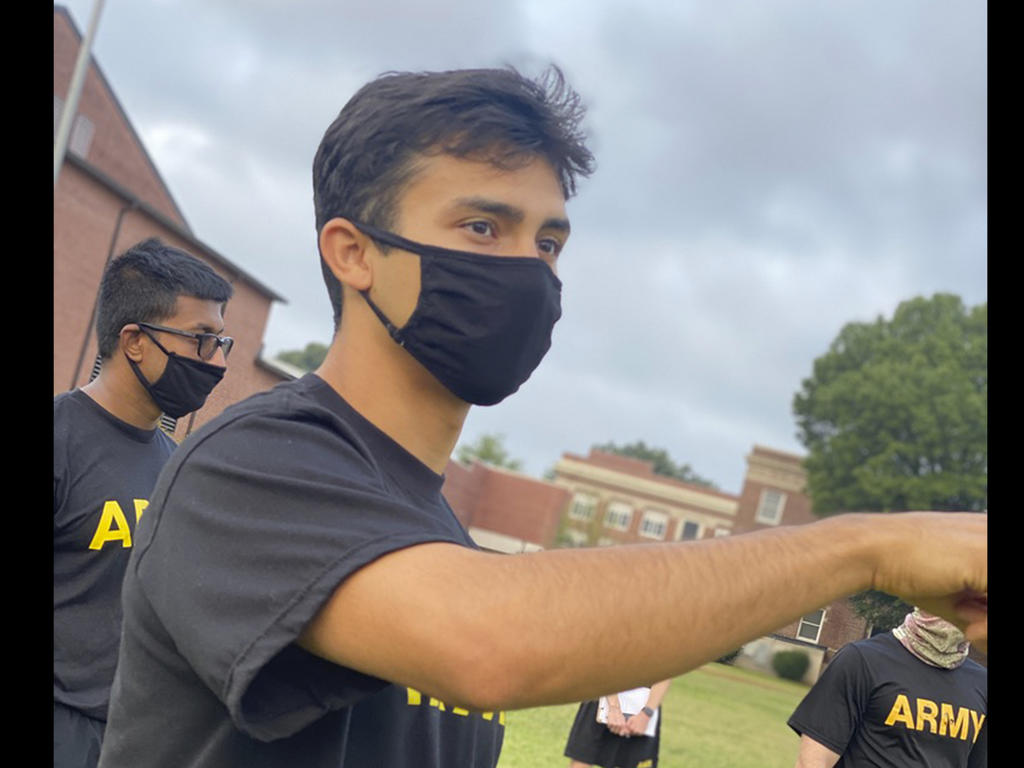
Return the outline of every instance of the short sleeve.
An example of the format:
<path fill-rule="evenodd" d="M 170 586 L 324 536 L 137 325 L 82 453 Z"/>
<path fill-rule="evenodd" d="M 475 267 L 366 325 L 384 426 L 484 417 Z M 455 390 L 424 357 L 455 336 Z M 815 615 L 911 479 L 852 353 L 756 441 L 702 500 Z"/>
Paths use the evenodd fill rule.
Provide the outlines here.
<path fill-rule="evenodd" d="M 858 649 L 852 645 L 844 648 L 838 653 L 806 695 L 787 722 L 798 735 L 806 735 L 841 756 L 845 751 L 860 722 L 870 696 L 869 683 L 866 669 Z"/>
<path fill-rule="evenodd" d="M 264 741 L 292 734 L 331 710 L 347 706 L 385 686 L 385 682 L 333 664 L 302 650 L 292 642 L 346 577 L 386 553 L 427 541 L 460 541 L 458 530 L 432 507 L 389 494 L 381 475 L 357 442 L 313 419 L 248 415 L 183 447 L 163 474 L 138 530 L 137 579 L 179 654 L 226 707 L 238 728 Z"/>

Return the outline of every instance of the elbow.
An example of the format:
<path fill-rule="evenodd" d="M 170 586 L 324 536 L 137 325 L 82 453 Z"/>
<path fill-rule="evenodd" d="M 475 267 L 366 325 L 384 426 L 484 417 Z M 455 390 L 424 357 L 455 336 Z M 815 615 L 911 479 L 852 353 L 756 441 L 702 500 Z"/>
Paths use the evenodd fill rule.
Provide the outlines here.
<path fill-rule="evenodd" d="M 471 711 L 484 712 L 502 711 L 515 708 L 522 697 L 520 677 L 515 671 L 515 662 L 503 656 L 499 647 L 487 644 L 468 644 L 461 647 L 443 673 L 443 679 L 438 680 L 439 689 L 443 689 L 446 701 Z"/>
<path fill-rule="evenodd" d="M 523 648 L 492 626 L 478 632 L 468 631 L 459 632 L 462 641 L 451 644 L 443 655 L 444 659 L 434 671 L 434 689 L 441 693 L 437 696 L 447 703 L 472 711 L 483 712 L 505 711 L 534 705 L 543 691 L 540 678 L 535 669 L 537 659 L 524 658 Z"/>

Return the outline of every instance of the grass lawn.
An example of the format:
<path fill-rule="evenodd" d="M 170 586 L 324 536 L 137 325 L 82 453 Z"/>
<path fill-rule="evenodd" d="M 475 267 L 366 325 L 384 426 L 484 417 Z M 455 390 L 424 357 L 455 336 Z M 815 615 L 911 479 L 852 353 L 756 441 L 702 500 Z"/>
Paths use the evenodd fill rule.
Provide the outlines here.
<path fill-rule="evenodd" d="M 799 739 L 786 725 L 787 719 L 808 690 L 808 686 L 779 679 L 770 675 L 713 663 L 675 679 L 663 702 L 660 756 L 660 768 L 793 768 Z M 562 751 L 577 708 L 574 704 L 507 712 L 504 745 L 498 768 L 538 768 L 569 765 Z"/>

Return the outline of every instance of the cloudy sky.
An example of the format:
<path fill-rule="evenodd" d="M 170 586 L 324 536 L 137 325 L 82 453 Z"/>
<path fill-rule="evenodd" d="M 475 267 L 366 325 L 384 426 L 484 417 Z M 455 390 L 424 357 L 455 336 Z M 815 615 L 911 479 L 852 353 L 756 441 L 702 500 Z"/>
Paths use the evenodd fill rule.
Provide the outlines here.
<path fill-rule="evenodd" d="M 531 75 L 556 62 L 589 106 L 587 128 L 598 169 L 568 205 L 574 235 L 560 262 L 564 312 L 547 359 L 520 392 L 499 406 L 473 409 L 462 441 L 497 432 L 529 473 L 540 476 L 565 451 L 585 453 L 594 442 L 645 440 L 732 493 L 740 492 L 746 456 L 754 443 L 800 454 L 791 404 L 794 395 L 844 323 L 888 317 L 905 298 L 953 291 L 970 306 L 987 301 L 986 4 L 964 0 L 750 1 L 625 0 L 105 0 L 92 51 L 197 236 L 289 300 L 274 308 L 265 340 L 267 355 L 331 338 L 331 312 L 319 274 L 310 181 L 313 156 L 324 130 L 357 87 L 384 71 L 512 65 Z M 84 34 L 95 0 L 63 2 Z"/>

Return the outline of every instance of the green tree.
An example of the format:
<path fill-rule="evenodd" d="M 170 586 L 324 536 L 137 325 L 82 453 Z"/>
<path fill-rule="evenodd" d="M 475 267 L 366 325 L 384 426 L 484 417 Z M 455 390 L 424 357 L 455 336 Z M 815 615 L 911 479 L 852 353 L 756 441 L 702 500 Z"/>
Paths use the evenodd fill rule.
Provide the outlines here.
<path fill-rule="evenodd" d="M 876 590 L 871 590 L 852 595 L 849 599 L 854 610 L 867 621 L 877 631 L 886 631 L 902 623 L 906 615 L 913 610 L 912 606 L 896 597 Z"/>
<path fill-rule="evenodd" d="M 824 515 L 840 511 L 979 510 L 987 508 L 987 304 L 968 310 L 957 296 L 938 293 L 930 299 L 920 297 L 901 303 L 890 320 L 846 324 L 826 354 L 814 361 L 813 374 L 794 398 L 793 407 L 799 425 L 798 437 L 807 449 L 808 488 L 815 513 Z"/>
<path fill-rule="evenodd" d="M 979 511 L 987 508 L 987 303 L 968 309 L 956 295 L 938 293 L 929 299 L 918 297 L 899 304 L 890 321 L 880 316 L 872 323 L 847 323 L 824 355 L 814 361 L 812 377 L 804 380 L 792 403 L 799 427 L 798 436 L 807 449 L 808 490 L 815 514 L 827 515 L 843 511 L 893 512 L 918 509 Z M 850 599 L 855 609 L 877 629 L 888 629 L 899 624 L 912 607 L 895 597 L 870 590 Z"/>
<path fill-rule="evenodd" d="M 463 463 L 468 463 L 475 459 L 483 463 L 516 471 L 521 470 L 522 464 L 520 460 L 510 458 L 504 446 L 504 435 L 496 434 L 483 434 L 474 443 L 460 445 L 457 449 L 457 460 Z"/>
<path fill-rule="evenodd" d="M 716 485 L 711 481 L 696 474 L 688 463 L 677 464 L 669 455 L 665 449 L 650 447 L 639 440 L 632 443 L 621 445 L 611 442 L 592 446 L 597 450 L 652 462 L 654 472 L 660 475 L 677 479 L 689 483 L 704 486 L 711 489 L 717 489 Z"/>
<path fill-rule="evenodd" d="M 318 342 L 310 342 L 301 350 L 292 350 L 284 351 L 278 354 L 278 359 L 307 371 L 312 371 L 319 367 L 323 361 L 328 350 L 328 346 Z"/>

